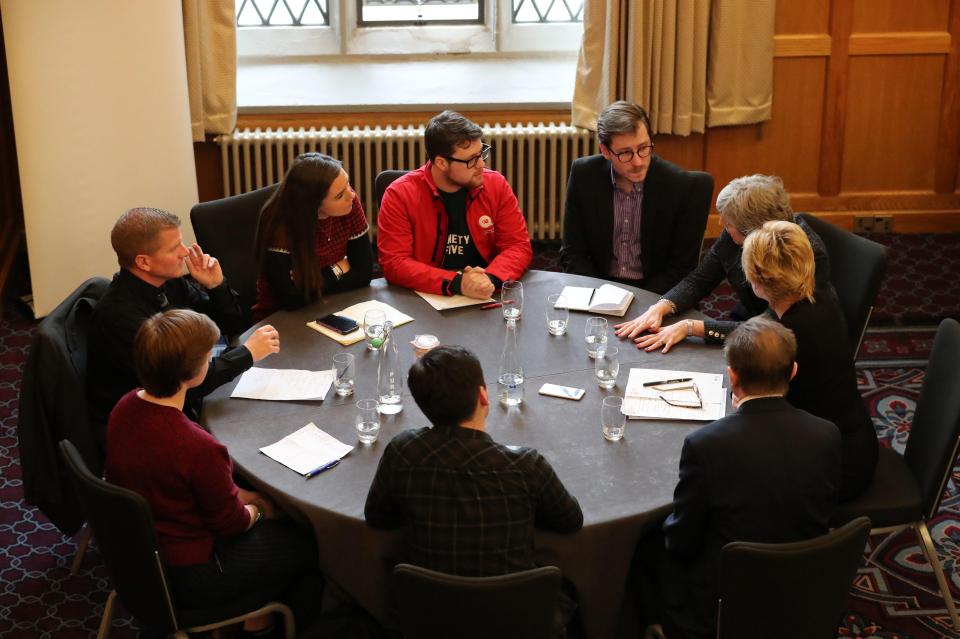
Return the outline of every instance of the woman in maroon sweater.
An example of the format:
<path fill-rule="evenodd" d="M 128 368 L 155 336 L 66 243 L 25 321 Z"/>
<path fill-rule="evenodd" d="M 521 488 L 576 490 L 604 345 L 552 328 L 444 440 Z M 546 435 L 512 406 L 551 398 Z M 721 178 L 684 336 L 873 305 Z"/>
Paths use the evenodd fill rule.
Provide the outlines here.
<path fill-rule="evenodd" d="M 139 329 L 134 344 L 135 367 L 143 388 L 132 391 L 120 400 L 110 415 L 107 434 L 106 476 L 109 481 L 141 494 L 150 506 L 174 598 L 181 607 L 213 607 L 261 591 L 273 593 L 289 584 L 318 583 L 318 579 L 299 579 L 317 571 L 316 549 L 311 535 L 296 528 L 289 520 L 274 519 L 272 505 L 258 494 L 238 488 L 232 478 L 232 463 L 226 448 L 182 413 L 186 392 L 203 381 L 219 331 L 210 318 L 189 310 L 172 310 L 152 316 Z M 248 621 L 244 628 L 253 632 L 270 629 L 270 616 Z"/>

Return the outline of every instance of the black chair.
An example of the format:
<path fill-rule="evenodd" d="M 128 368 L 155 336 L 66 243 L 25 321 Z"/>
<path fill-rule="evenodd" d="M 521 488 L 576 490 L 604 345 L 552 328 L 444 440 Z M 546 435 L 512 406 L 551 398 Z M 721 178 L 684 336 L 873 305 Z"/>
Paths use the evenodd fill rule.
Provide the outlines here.
<path fill-rule="evenodd" d="M 856 499 L 840 504 L 834 516 L 834 524 L 842 523 L 861 515 L 867 515 L 876 527 L 875 532 L 888 532 L 911 526 L 917 534 L 920 544 L 932 567 L 942 596 L 955 629 L 960 631 L 960 623 L 950 590 L 926 523 L 936 515 L 960 447 L 960 323 L 953 319 L 944 319 L 938 327 L 903 457 L 887 447 L 881 446 L 873 480 L 865 493 Z"/>
<path fill-rule="evenodd" d="M 374 194 L 377 205 L 378 211 L 384 194 L 388 186 L 394 181 L 408 172 L 405 170 L 387 170 L 381 172 L 376 176 L 374 186 Z"/>
<path fill-rule="evenodd" d="M 152 630 L 185 639 L 188 632 L 201 632 L 241 622 L 245 619 L 275 612 L 281 613 L 285 621 L 285 636 L 290 639 L 294 636 L 294 619 L 288 607 L 274 601 L 279 593 L 267 591 L 239 599 L 220 607 L 208 609 L 188 609 L 178 606 L 173 600 L 168 587 L 164 567 L 160 558 L 153 520 L 147 502 L 135 492 L 118 487 L 93 475 L 87 468 L 77 450 L 69 440 L 62 440 L 59 445 L 61 454 L 76 486 L 80 501 L 108 569 L 114 588 L 107 599 L 97 639 L 108 637 L 116 597 L 145 626 Z"/>
<path fill-rule="evenodd" d="M 66 437 L 74 441 L 88 466 L 99 472 L 105 455 L 104 434 L 89 416 L 86 384 L 88 329 L 95 306 L 107 291 L 110 281 L 96 276 L 84 282 L 42 320 L 32 338 L 29 356 L 24 369 L 19 405 L 18 435 L 25 501 L 38 507 L 65 535 L 72 535 L 83 526 L 84 517 L 58 450 L 58 442 Z"/>
<path fill-rule="evenodd" d="M 847 596 L 857 570 L 861 563 L 870 528 L 869 518 L 860 517 L 837 529 L 814 539 L 798 542 L 777 544 L 738 542 L 726 544 L 721 552 L 717 639 L 764 639 L 775 636 L 779 639 L 834 639 L 846 608 Z"/>
<path fill-rule="evenodd" d="M 256 300 L 257 267 L 254 244 L 260 210 L 279 185 L 271 185 L 248 193 L 197 204 L 191 209 L 190 218 L 197 241 L 203 250 L 219 260 L 228 283 L 238 294 L 247 325 L 252 325 L 251 309 Z"/>
<path fill-rule="evenodd" d="M 554 636 L 554 621 L 561 581 L 561 570 L 550 566 L 500 576 L 475 578 L 454 576 L 407 564 L 399 564 L 394 568 L 392 584 L 400 628 L 405 639 L 487 639 L 494 637 L 501 639 L 547 639 Z"/>
<path fill-rule="evenodd" d="M 871 316 L 874 304 L 886 268 L 887 256 L 886 247 L 861 236 L 856 235 L 809 214 L 798 214 L 823 241 L 830 261 L 830 279 L 836 291 L 847 325 L 848 334 L 854 358 L 858 351 Z"/>

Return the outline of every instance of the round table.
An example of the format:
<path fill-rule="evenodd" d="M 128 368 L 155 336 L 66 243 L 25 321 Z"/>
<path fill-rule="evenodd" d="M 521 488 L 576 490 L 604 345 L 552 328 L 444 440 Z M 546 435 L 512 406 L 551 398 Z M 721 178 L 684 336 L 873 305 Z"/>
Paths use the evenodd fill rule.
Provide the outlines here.
<path fill-rule="evenodd" d="M 493 399 L 506 326 L 501 310 L 472 306 L 438 312 L 411 291 L 376 280 L 369 287 L 324 298 L 306 309 L 276 313 L 267 320 L 280 331 L 281 351 L 256 365 L 268 368 L 330 369 L 333 355 L 344 350 L 357 356 L 357 380 L 353 397 L 336 397 L 332 386 L 324 402 L 276 402 L 229 398 L 236 381 L 219 388 L 204 400 L 203 423 L 227 447 L 242 474 L 285 506 L 305 516 L 315 528 L 322 571 L 381 621 L 388 617 L 388 587 L 391 567 L 402 557 L 399 532 L 373 531 L 364 524 L 363 511 L 366 495 L 385 445 L 402 429 L 430 425 L 407 391 L 400 414 L 381 417 L 380 439 L 372 446 L 359 445 L 354 428 L 355 400 L 376 396 L 377 353 L 369 351 L 363 341 L 346 348 L 306 326 L 307 321 L 365 300 L 378 299 L 416 319 L 393 330 L 405 371 L 416 357 L 409 342 L 418 334 L 435 334 L 442 344 L 461 344 L 478 355 Z M 493 400 L 486 429 L 498 443 L 536 447 L 550 462 L 569 491 L 579 500 L 584 514 L 584 528 L 573 536 L 537 532 L 537 562 L 557 565 L 578 590 L 582 626 L 587 637 L 612 637 L 616 631 L 629 567 L 638 538 L 669 513 L 683 437 L 706 422 L 628 420 L 625 437 L 620 442 L 607 442 L 600 434 L 600 406 L 603 396 L 623 393 L 630 367 L 724 373 L 722 352 L 695 339 L 676 345 L 668 355 L 640 351 L 627 341 L 619 343 L 621 367 L 616 387 L 608 391 L 598 388 L 584 342 L 584 326 L 589 313 L 572 311 L 565 336 L 552 336 L 545 328 L 546 297 L 567 285 L 599 287 L 603 280 L 560 273 L 529 271 L 522 279 L 524 287 L 523 317 L 518 323 L 518 344 L 525 375 L 525 398 L 521 406 L 506 408 Z M 259 452 L 259 448 L 275 442 L 311 422 L 343 442 L 357 446 L 338 466 L 308 480 Z M 537 394 L 544 382 L 586 388 L 586 395 L 577 402 Z M 658 298 L 652 293 L 632 288 L 635 297 L 625 317 L 635 317 Z M 703 316 L 691 310 L 679 318 Z M 611 326 L 621 320 L 608 316 Z"/>

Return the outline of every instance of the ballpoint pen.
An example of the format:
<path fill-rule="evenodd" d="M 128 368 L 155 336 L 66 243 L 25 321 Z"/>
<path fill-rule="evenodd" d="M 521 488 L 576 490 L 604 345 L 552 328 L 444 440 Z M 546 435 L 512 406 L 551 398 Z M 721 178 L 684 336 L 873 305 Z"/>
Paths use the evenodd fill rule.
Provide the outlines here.
<path fill-rule="evenodd" d="M 503 302 L 494 302 L 490 303 L 480 306 L 481 310 L 486 310 L 500 307 L 506 304 L 506 305 L 513 304 L 515 300 L 508 300 Z"/>
<path fill-rule="evenodd" d="M 647 387 L 664 385 L 678 383 L 687 382 L 692 381 L 693 378 L 686 377 L 688 378 L 679 378 L 666 380 L 652 381 L 643 383 L 643 387 Z"/>
<path fill-rule="evenodd" d="M 336 466 L 340 463 L 339 458 L 329 463 L 310 471 L 305 474 L 305 478 L 309 479 L 319 474 Z"/>

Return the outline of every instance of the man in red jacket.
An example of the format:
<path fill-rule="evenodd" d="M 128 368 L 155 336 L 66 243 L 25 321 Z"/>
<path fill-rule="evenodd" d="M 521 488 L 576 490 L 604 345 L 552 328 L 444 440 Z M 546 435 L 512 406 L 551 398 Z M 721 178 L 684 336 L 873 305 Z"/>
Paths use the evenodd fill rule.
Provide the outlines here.
<path fill-rule="evenodd" d="M 491 146 L 482 143 L 480 127 L 455 111 L 444 111 L 429 120 L 424 137 L 428 163 L 393 182 L 384 194 L 378 216 L 378 252 L 384 275 L 390 283 L 428 293 L 447 295 L 460 294 L 479 299 L 489 297 L 504 281 L 519 279 L 532 261 L 532 250 L 525 222 L 516 197 L 502 174 L 484 168 Z"/>

